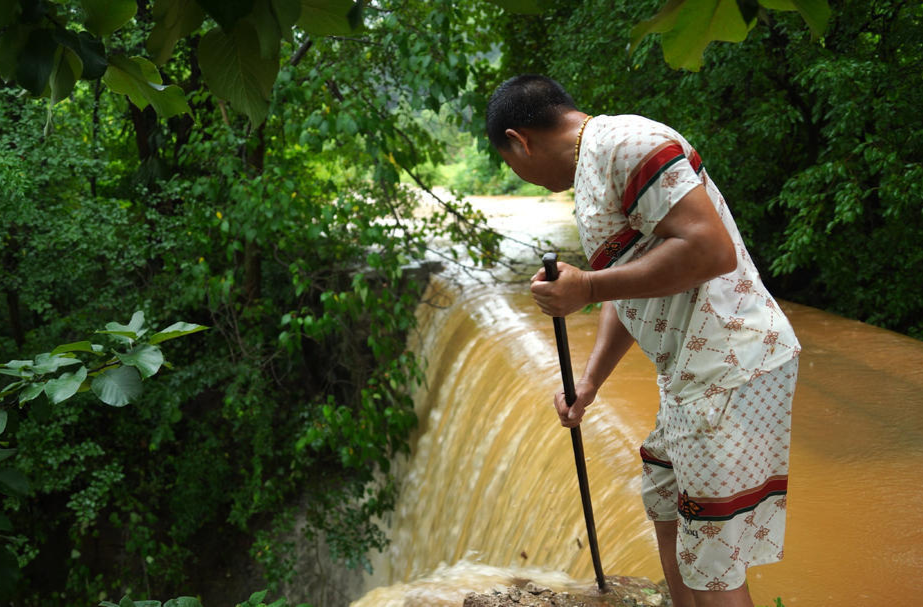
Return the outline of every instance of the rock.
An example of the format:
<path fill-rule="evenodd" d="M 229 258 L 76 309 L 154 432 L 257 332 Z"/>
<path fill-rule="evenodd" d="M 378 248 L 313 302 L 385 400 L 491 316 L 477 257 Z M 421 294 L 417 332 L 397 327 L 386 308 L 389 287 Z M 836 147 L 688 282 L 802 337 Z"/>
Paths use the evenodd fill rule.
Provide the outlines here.
<path fill-rule="evenodd" d="M 594 587 L 586 589 L 574 589 L 564 592 L 556 592 L 527 580 L 517 580 L 518 584 L 500 592 L 495 591 L 489 594 L 469 593 L 464 600 L 464 607 L 671 607 L 672 603 L 665 588 L 645 578 L 637 578 L 622 576 L 606 576 L 608 591 L 602 594 Z"/>

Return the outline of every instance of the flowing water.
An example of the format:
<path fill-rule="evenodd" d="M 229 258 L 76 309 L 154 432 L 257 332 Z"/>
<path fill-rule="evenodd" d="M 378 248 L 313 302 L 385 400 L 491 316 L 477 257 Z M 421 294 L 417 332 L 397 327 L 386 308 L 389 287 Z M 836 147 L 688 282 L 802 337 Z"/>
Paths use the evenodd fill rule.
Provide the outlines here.
<path fill-rule="evenodd" d="M 557 589 L 593 586 L 593 574 L 568 431 L 558 425 L 550 397 L 561 386 L 551 320 L 540 314 L 528 295 L 527 283 L 461 287 L 436 280 L 431 291 L 433 305 L 421 306 L 417 350 L 428 359 L 428 386 L 416 399 L 420 424 L 409 459 L 400 464 L 403 489 L 389 522 L 392 545 L 373 559 L 374 574 L 365 579 L 366 594 L 353 607 L 460 605 L 467 591 L 486 591 L 525 577 Z M 803 306 L 783 303 L 803 346 L 794 412 L 785 560 L 750 570 L 749 579 L 756 605 L 770 605 L 779 595 L 787 606 L 915 605 L 923 572 L 923 517 L 920 469 L 923 461 L 923 343 Z M 631 349 L 584 418 L 582 429 L 603 567 L 606 573 L 662 579 L 654 536 L 641 507 L 637 447 L 652 427 L 658 403 L 653 366 L 637 348 Z M 571 248 L 575 241 L 569 205 L 563 201 L 483 201 L 502 230 L 523 233 L 538 231 Z M 594 338 L 596 313 L 577 314 L 566 319 L 575 375 L 579 377 Z"/>

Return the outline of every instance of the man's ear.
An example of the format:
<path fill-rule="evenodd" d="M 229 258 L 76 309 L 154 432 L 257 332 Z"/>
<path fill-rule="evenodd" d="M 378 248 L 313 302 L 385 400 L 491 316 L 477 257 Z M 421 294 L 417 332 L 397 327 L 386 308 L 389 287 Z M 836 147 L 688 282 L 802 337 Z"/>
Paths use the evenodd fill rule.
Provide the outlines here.
<path fill-rule="evenodd" d="M 527 156 L 531 156 L 531 151 L 528 137 L 522 132 L 511 129 L 506 129 L 505 134 L 513 147 L 521 147 L 521 149 Z"/>

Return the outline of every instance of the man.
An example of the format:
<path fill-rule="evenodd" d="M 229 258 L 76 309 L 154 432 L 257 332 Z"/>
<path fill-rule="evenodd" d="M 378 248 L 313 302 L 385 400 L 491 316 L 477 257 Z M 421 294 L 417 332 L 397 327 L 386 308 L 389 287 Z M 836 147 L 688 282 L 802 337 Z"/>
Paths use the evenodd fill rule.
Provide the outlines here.
<path fill-rule="evenodd" d="M 559 261 L 559 279 L 548 283 L 542 268 L 532 279 L 532 296 L 545 314 L 563 317 L 591 303 L 603 302 L 595 345 L 576 389 L 577 399 L 569 409 L 561 392 L 553 399 L 563 426 L 576 427 L 599 388 L 635 341 L 657 367 L 661 401 L 655 429 L 642 444 L 642 496 L 647 514 L 654 524 L 662 564 L 675 606 L 753 606 L 746 583 L 747 567 L 781 560 L 784 531 L 792 397 L 800 348 L 790 324 L 761 281 L 722 196 L 706 172 L 698 154 L 682 136 L 665 125 L 634 115 L 592 117 L 580 111 L 560 85 L 544 76 L 522 75 L 504 82 L 491 97 L 487 110 L 487 135 L 506 163 L 523 179 L 556 192 L 573 187 L 580 240 L 593 271 L 588 272 Z"/>

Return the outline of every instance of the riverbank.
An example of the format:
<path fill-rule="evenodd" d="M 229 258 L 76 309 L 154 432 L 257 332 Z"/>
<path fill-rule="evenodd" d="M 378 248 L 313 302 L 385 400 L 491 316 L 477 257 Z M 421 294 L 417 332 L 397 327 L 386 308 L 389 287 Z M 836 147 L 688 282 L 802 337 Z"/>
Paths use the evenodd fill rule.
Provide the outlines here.
<path fill-rule="evenodd" d="M 485 594 L 471 593 L 465 598 L 463 607 L 542 607 L 546 606 L 565 607 L 670 607 L 672 603 L 666 588 L 652 582 L 646 578 L 619 576 L 606 576 L 607 590 L 602 594 L 595 586 L 590 589 L 558 592 L 530 581 L 521 580 L 521 582 L 505 590 L 497 590 Z"/>

